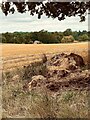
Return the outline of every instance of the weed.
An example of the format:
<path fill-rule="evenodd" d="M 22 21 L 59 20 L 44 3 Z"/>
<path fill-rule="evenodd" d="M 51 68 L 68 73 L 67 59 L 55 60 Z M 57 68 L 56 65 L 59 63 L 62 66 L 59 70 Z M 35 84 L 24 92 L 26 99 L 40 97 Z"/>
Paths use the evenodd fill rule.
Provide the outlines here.
<path fill-rule="evenodd" d="M 64 94 L 63 99 L 63 101 L 67 102 L 73 99 L 74 93 L 72 91 L 68 91 Z"/>
<path fill-rule="evenodd" d="M 24 79 L 29 79 L 33 76 L 37 75 L 41 75 L 45 76 L 46 72 L 47 74 L 47 69 L 46 64 L 42 64 L 42 63 L 35 62 L 34 64 L 30 64 L 30 65 L 25 67 L 24 70 L 23 80 Z"/>

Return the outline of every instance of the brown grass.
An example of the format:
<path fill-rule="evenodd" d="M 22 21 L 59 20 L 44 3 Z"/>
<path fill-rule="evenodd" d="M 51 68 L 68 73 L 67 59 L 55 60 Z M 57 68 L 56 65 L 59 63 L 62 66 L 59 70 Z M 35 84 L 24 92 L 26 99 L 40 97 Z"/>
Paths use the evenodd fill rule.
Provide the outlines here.
<path fill-rule="evenodd" d="M 54 52 L 52 53 L 58 52 L 69 51 L 67 52 L 76 51 L 81 52 L 83 50 L 87 50 L 88 48 L 88 44 L 87 42 L 84 42 L 80 43 L 73 43 L 69 44 L 71 43 L 67 44 L 47 44 L 49 45 L 45 44 L 35 44 L 37 45 L 33 44 L 2 44 L 2 56 L 5 57 L 10 57 L 15 56 L 19 55 L 18 56 L 22 55 L 35 54 L 47 53 L 51 53 Z"/>
<path fill-rule="evenodd" d="M 35 90 L 37 91 L 26 92 L 26 94 L 23 90 L 24 80 L 22 80 L 23 73 L 24 71 L 22 66 L 23 66 L 32 62 L 36 60 L 40 60 L 40 56 L 42 53 L 46 53 L 48 57 L 49 56 L 56 53 L 67 52 L 72 52 L 77 53 L 83 56 L 83 57 L 86 63 L 88 59 L 88 44 L 86 41 L 85 43 L 81 42 L 83 43 L 63 44 L 48 44 L 50 45 L 42 44 L 36 45 L 30 44 L 24 45 L 26 44 L 4 44 L 0 45 L 1 48 L 2 46 L 2 56 L 1 56 L 3 59 L 3 72 L 2 77 L 3 81 L 2 92 L 2 107 L 3 112 L 2 114 L 3 118 L 7 117 L 16 118 L 16 117 L 21 118 L 19 117 L 26 118 L 45 118 L 49 117 L 54 118 L 52 117 L 61 118 L 88 118 L 88 99 L 89 99 L 87 95 L 89 93 L 85 90 L 79 91 L 73 91 L 65 90 L 67 91 L 62 90 L 59 92 L 55 94 L 52 93 L 52 94 L 42 88 Z"/>

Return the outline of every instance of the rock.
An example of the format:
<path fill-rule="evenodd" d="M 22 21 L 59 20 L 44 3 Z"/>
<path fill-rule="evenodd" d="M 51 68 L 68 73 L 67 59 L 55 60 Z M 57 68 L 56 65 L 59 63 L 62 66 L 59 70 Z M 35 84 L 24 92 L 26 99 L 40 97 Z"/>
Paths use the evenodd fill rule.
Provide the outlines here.
<path fill-rule="evenodd" d="M 33 44 L 41 44 L 41 42 L 37 40 L 33 42 L 35 43 Z"/>
<path fill-rule="evenodd" d="M 43 82 L 47 79 L 43 76 L 41 75 L 37 75 L 32 77 L 32 82 L 34 80 L 38 82 Z"/>
<path fill-rule="evenodd" d="M 85 64 L 83 58 L 79 55 L 72 53 L 68 55 L 63 53 L 62 54 L 58 54 L 53 56 L 48 63 L 50 66 L 59 66 L 60 69 L 72 70 L 70 71 L 80 68 L 78 67 L 83 67 Z"/>
<path fill-rule="evenodd" d="M 45 84 L 46 82 L 46 78 L 45 77 L 41 75 L 36 75 L 38 76 L 33 76 L 31 82 L 29 83 L 29 87 L 30 89 L 34 87 L 39 87 Z"/>
<path fill-rule="evenodd" d="M 37 81 L 33 80 L 31 80 L 33 81 L 29 83 L 29 87 L 36 87 L 37 85 Z"/>
<path fill-rule="evenodd" d="M 69 65 L 68 69 L 73 71 L 74 70 L 78 67 L 74 65 Z"/>
<path fill-rule="evenodd" d="M 74 57 L 72 58 L 76 61 L 76 65 L 82 67 L 85 65 L 83 58 L 79 55 L 77 54 L 72 53 L 68 56 L 70 57 Z"/>

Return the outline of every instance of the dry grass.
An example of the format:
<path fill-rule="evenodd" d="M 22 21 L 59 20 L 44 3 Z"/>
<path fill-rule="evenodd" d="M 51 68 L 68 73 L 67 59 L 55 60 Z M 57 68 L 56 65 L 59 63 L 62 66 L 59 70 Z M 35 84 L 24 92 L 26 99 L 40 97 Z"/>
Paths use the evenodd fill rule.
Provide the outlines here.
<path fill-rule="evenodd" d="M 76 91 L 62 90 L 56 93 L 51 93 L 46 90 L 47 89 L 42 88 L 34 90 L 30 91 L 32 92 L 27 92 L 25 93 L 22 88 L 23 88 L 23 82 L 20 76 L 16 75 L 14 75 L 18 73 L 11 74 L 12 71 L 5 74 L 4 74 L 3 78 L 4 82 L 3 89 L 2 94 L 3 92 L 3 115 L 2 113 L 3 117 L 4 118 L 8 117 L 13 118 L 48 118 L 48 117 L 52 118 L 56 117 L 57 118 L 88 118 L 88 95 L 87 97 L 88 92 L 85 90 L 81 91 L 77 90 Z M 15 81 L 14 79 L 15 77 Z"/>
<path fill-rule="evenodd" d="M 69 51 L 67 52 L 76 51 L 81 52 L 83 50 L 87 50 L 88 48 L 88 44 L 87 42 L 84 42 L 80 43 L 73 43 L 69 44 L 71 43 L 67 44 L 47 44 L 49 45 L 45 44 L 35 44 L 37 45 L 33 44 L 3 44 L 2 47 L 2 56 L 5 57 L 11 57 L 17 55 L 15 56 L 19 55 L 18 56 L 22 55 L 35 54 L 47 53 L 51 53 L 54 52 L 52 53 L 58 52 Z"/>
<path fill-rule="evenodd" d="M 83 56 L 83 57 L 86 63 L 88 59 L 88 52 L 87 54 L 88 48 L 88 43 L 87 42 L 83 43 L 63 44 L 48 44 L 50 45 L 42 44 L 37 45 L 29 44 L 4 44 L 0 45 L 0 48 L 2 45 L 2 56 L 1 56 L 3 59 L 3 77 L 2 75 L 3 82 L 2 93 L 3 101 L 2 105 L 3 109 L 3 117 L 7 117 L 16 118 L 16 117 L 21 118 L 19 117 L 26 118 L 41 118 L 45 117 L 45 118 L 49 117 L 54 118 L 52 117 L 63 118 L 87 118 L 88 116 L 88 99 L 89 99 L 87 95 L 88 94 L 86 90 L 78 91 L 71 91 L 65 90 L 67 91 L 62 90 L 59 92 L 55 94 L 52 94 L 47 91 L 44 91 L 44 88 L 40 88 L 40 90 L 32 91 L 29 93 L 25 93 L 23 90 L 23 86 L 24 82 L 22 79 L 22 77 L 24 70 L 23 66 L 30 63 L 35 61 L 36 60 L 40 60 L 40 56 L 42 53 L 46 53 L 48 57 L 49 56 L 56 53 L 67 52 L 72 52 L 77 53 Z"/>
<path fill-rule="evenodd" d="M 88 57 L 88 44 L 87 42 L 83 42 L 81 43 L 77 43 L 61 44 L 35 44 L 37 45 L 33 44 L 4 44 L 0 45 L 1 47 L 2 45 L 2 51 L 3 65 L 3 69 L 7 69 L 14 68 L 20 66 L 22 66 L 28 64 L 37 59 L 38 60 L 40 59 L 40 55 L 43 53 L 46 53 L 49 57 L 53 52 L 53 54 L 57 53 L 66 52 L 68 53 L 73 52 L 81 55 L 81 57 L 82 55 L 84 59 L 87 63 Z"/>
<path fill-rule="evenodd" d="M 61 90 L 55 93 L 49 91 L 43 87 L 32 90 L 29 92 L 24 92 L 23 90 L 23 86 L 25 81 L 23 80 L 22 79 L 21 75 L 23 71 L 21 70 L 23 69 L 19 69 L 17 70 L 13 70 L 5 72 L 3 72 L 3 80 L 2 95 L 3 103 L 2 101 L 3 113 L 3 118 L 18 118 L 48 118 L 46 117 L 55 118 L 53 117 L 60 118 L 88 118 L 88 111 L 89 101 L 88 91 L 86 90 L 68 90 L 70 89 L 65 90 L 61 89 Z"/>

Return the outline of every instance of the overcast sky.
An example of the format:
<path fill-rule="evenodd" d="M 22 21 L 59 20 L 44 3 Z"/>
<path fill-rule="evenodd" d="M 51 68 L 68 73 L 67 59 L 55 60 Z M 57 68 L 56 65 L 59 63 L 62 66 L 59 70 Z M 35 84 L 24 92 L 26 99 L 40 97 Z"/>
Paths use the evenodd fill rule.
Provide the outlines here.
<path fill-rule="evenodd" d="M 21 32 L 19 31 L 25 32 L 38 31 L 43 30 L 41 29 L 47 30 L 51 32 L 52 31 L 64 31 L 69 28 L 73 30 L 73 31 L 86 30 L 88 31 L 88 16 L 87 14 L 86 21 L 81 23 L 80 21 L 79 23 L 80 19 L 79 17 L 69 17 L 68 19 L 68 16 L 65 20 L 59 21 L 56 19 L 48 18 L 45 16 L 44 16 L 40 19 L 37 18 L 37 16 L 30 16 L 29 13 L 26 13 L 22 14 L 17 12 L 14 14 L 10 14 L 7 16 L 5 16 L 2 12 L 0 8 L 0 33 L 7 32 L 13 32 L 17 31 Z"/>

